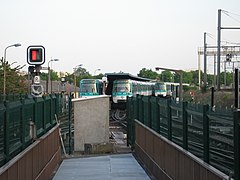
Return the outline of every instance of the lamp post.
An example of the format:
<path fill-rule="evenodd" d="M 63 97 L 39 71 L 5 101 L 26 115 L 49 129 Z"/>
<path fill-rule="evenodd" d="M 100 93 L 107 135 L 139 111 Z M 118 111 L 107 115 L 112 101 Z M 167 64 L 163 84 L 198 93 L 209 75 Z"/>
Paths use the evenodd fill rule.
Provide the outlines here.
<path fill-rule="evenodd" d="M 13 47 L 18 47 L 22 45 L 18 43 L 16 44 L 10 45 L 5 48 L 4 53 L 3 67 L 4 75 L 4 79 L 3 77 L 4 81 L 3 79 L 4 82 L 3 87 L 3 91 L 4 99 L 5 101 L 6 89 L 6 52 L 8 48 Z"/>
<path fill-rule="evenodd" d="M 181 70 L 172 69 L 166 68 L 156 67 L 156 69 L 155 67 L 156 71 L 161 70 L 165 70 L 172 71 L 176 73 L 180 76 L 180 82 L 179 85 L 180 83 L 179 92 L 179 100 L 182 101 L 183 97 L 183 85 L 182 87 L 183 79 L 183 71 Z"/>
<path fill-rule="evenodd" d="M 49 82 L 51 81 L 51 77 L 50 79 L 51 75 L 50 66 L 49 67 L 50 62 L 55 61 L 59 61 L 59 59 L 52 59 L 48 61 L 48 78 L 46 84 L 46 92 L 49 93 Z M 51 93 L 52 91 L 52 83 L 51 85 Z"/>
<path fill-rule="evenodd" d="M 95 76 L 97 71 L 101 71 L 100 67 L 98 70 L 97 68 L 94 72 L 94 74 Z"/>
<path fill-rule="evenodd" d="M 73 71 L 74 75 L 74 98 L 78 97 L 76 95 L 76 70 L 82 66 L 82 64 L 77 65 L 75 68 L 73 68 L 74 73 Z"/>

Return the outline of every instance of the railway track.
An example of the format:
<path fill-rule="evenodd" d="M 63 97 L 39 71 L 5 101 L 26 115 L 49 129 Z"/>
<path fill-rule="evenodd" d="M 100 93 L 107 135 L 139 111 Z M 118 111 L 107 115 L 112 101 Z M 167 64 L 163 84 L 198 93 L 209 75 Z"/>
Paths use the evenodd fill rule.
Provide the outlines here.
<path fill-rule="evenodd" d="M 126 110 L 115 109 L 111 110 L 111 119 L 109 119 L 117 122 L 123 126 L 123 127 L 127 128 L 127 121 L 126 121 L 127 119 Z"/>
<path fill-rule="evenodd" d="M 127 145 L 127 129 L 126 114 L 124 111 L 120 112 L 122 111 L 111 110 L 111 114 L 109 122 L 110 140 L 110 142 L 114 144 L 114 153 L 127 153 L 131 152 L 130 146 L 129 148 Z"/>

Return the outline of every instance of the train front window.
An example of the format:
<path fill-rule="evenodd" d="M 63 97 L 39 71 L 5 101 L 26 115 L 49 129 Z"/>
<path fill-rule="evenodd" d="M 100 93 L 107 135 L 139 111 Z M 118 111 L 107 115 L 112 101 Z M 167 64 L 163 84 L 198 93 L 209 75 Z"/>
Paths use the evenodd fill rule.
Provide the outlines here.
<path fill-rule="evenodd" d="M 81 89 L 80 87 L 80 91 L 83 93 L 96 93 L 96 88 L 95 84 L 84 84 L 82 87 Z"/>
<path fill-rule="evenodd" d="M 120 83 L 122 84 L 116 84 L 113 89 L 114 92 L 129 92 L 130 90 L 129 84 L 124 84 Z"/>

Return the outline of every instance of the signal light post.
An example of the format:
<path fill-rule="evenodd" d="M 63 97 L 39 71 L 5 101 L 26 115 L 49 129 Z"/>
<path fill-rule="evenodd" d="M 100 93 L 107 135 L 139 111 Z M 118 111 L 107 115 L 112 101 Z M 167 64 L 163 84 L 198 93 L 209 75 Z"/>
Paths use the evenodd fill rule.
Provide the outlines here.
<path fill-rule="evenodd" d="M 29 46 L 27 49 L 27 61 L 29 65 L 33 65 L 34 66 L 29 66 L 29 69 L 31 69 L 31 73 L 34 74 L 33 83 L 31 86 L 31 94 L 35 97 L 41 97 L 43 93 L 43 87 L 44 86 L 40 85 L 40 73 L 41 65 L 44 64 L 45 60 L 45 48 L 42 46 Z M 35 74 L 34 72 L 35 69 Z"/>

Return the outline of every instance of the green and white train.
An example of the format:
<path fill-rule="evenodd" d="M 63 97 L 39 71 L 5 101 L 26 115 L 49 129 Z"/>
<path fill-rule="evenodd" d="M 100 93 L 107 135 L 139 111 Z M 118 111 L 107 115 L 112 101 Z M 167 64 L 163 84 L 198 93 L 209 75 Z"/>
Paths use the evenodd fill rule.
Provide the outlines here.
<path fill-rule="evenodd" d="M 102 95 L 103 93 L 103 81 L 98 79 L 82 79 L 80 82 L 80 90 L 79 94 L 80 92 L 80 97 L 86 97 Z"/>
<path fill-rule="evenodd" d="M 112 101 L 116 104 L 121 103 L 125 103 L 127 99 L 127 95 L 129 97 L 135 97 L 137 94 L 147 96 L 152 96 L 150 95 L 166 97 L 168 96 L 176 98 L 178 93 L 179 83 L 163 82 L 146 82 L 138 81 L 127 79 L 120 79 L 113 81 Z"/>

